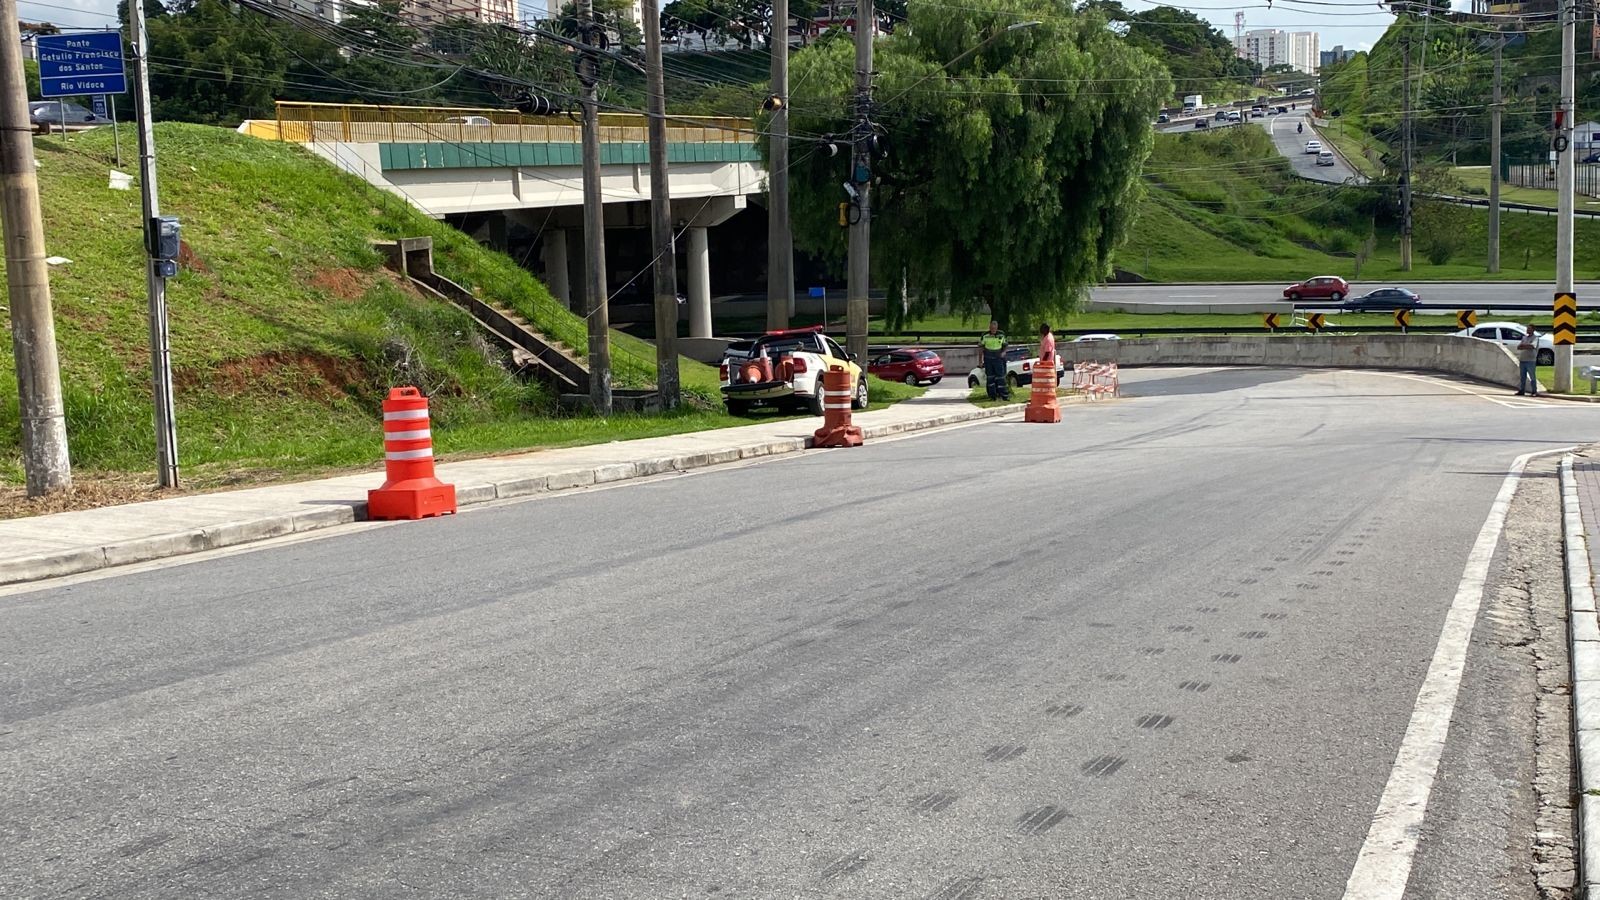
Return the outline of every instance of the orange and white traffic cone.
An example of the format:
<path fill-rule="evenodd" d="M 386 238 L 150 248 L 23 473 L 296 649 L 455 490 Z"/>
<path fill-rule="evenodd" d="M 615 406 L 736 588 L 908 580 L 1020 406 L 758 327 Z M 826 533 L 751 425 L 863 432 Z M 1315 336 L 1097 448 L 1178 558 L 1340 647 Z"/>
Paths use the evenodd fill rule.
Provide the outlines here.
<path fill-rule="evenodd" d="M 1058 423 L 1063 420 L 1056 392 L 1056 375 L 1054 360 L 1042 360 L 1033 368 L 1030 397 L 1025 412 L 1025 422 Z"/>
<path fill-rule="evenodd" d="M 386 473 L 386 481 L 381 488 L 368 492 L 368 519 L 416 519 L 457 513 L 455 486 L 441 483 L 435 476 L 428 405 L 428 400 L 414 387 L 392 388 L 383 403 Z"/>
<path fill-rule="evenodd" d="M 841 366 L 834 366 L 821 373 L 823 395 L 824 425 L 814 433 L 813 447 L 848 447 L 861 445 L 865 440 L 860 426 L 853 426 L 851 410 L 852 382 L 850 373 Z M 860 377 L 867 377 L 864 371 Z"/>

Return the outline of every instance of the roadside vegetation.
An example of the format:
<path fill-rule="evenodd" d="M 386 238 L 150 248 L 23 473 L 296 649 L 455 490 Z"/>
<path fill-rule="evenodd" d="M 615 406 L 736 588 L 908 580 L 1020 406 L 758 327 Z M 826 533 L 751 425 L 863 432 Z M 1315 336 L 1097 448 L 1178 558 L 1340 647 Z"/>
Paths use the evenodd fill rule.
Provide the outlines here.
<path fill-rule="evenodd" d="M 716 369 L 683 358 L 680 362 L 687 406 L 672 414 L 603 418 L 560 410 L 546 386 L 516 380 L 503 356 L 458 307 L 421 296 L 385 269 L 371 241 L 426 235 L 435 240 L 435 265 L 443 275 L 519 310 L 545 332 L 582 354 L 587 352 L 586 327 L 515 261 L 337 170 L 298 147 L 255 140 L 209 126 L 158 125 L 163 211 L 180 216 L 186 245 L 180 275 L 168 282 L 180 456 L 187 485 L 201 489 L 356 466 L 372 467 L 381 459 L 379 403 L 391 385 L 414 384 L 430 395 L 436 447 L 443 453 L 480 453 L 607 441 L 745 424 L 721 410 Z M 36 141 L 48 253 L 71 260 L 51 272 L 71 452 L 79 479 L 144 480 L 153 468 L 154 450 L 139 193 L 108 188 L 112 134 L 104 129 Z M 0 485 L 21 483 L 18 410 L 14 378 L 0 378 Z M 634 337 L 612 332 L 617 386 L 642 387 L 654 382 L 654 348 Z M 871 387 L 875 403 L 898 400 L 920 392 L 880 381 Z M 0 371 L 14 367 L 9 338 L 0 347 Z M 123 128 L 124 148 L 133 146 L 132 128 Z"/>

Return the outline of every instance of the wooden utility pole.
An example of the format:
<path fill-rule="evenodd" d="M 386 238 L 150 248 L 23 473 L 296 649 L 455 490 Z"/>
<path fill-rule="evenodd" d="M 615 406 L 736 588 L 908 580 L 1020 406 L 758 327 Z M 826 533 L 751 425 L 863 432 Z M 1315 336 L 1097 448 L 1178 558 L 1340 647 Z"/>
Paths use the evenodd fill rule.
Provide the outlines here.
<path fill-rule="evenodd" d="M 794 313 L 794 291 L 792 237 L 789 209 L 788 72 L 788 0 L 773 0 L 769 33 L 771 95 L 776 101 L 769 126 L 770 156 L 768 203 L 769 219 L 768 300 L 767 329 L 787 328 Z"/>
<path fill-rule="evenodd" d="M 1489 200 L 1488 245 L 1487 268 L 1488 273 L 1498 273 L 1500 269 L 1500 208 L 1502 121 L 1502 51 L 1504 39 L 1496 34 L 1494 50 L 1493 104 L 1491 110 L 1491 154 Z"/>
<path fill-rule="evenodd" d="M 593 49 L 598 26 L 595 21 L 592 0 L 579 0 L 579 10 L 584 46 L 580 61 L 580 80 L 582 87 L 582 170 L 584 215 L 585 283 L 591 403 L 597 415 L 606 416 L 612 414 L 612 378 L 609 341 L 609 315 L 605 269 L 604 216 L 601 181 L 597 86 L 598 82 L 598 63 Z"/>
<path fill-rule="evenodd" d="M 867 337 L 869 316 L 871 147 L 873 132 L 871 121 L 873 66 L 873 38 L 875 15 L 873 0 L 858 0 L 855 21 L 856 85 L 856 114 L 850 179 L 853 210 L 849 225 L 847 292 L 847 351 L 864 365 L 867 355 Z"/>
<path fill-rule="evenodd" d="M 677 295 L 675 242 L 671 223 L 671 204 L 668 171 L 668 152 L 659 5 L 655 0 L 645 0 L 641 8 L 645 43 L 648 99 L 652 246 L 655 254 L 653 266 L 657 385 L 663 409 L 675 409 L 681 402 L 680 377 L 676 341 L 679 315 Z"/>
<path fill-rule="evenodd" d="M 0 214 L 3 218 L 7 284 L 20 411 L 21 443 L 27 495 L 37 497 L 72 487 L 72 481 L 42 223 L 16 0 L 0 0 L 0 143 Z"/>

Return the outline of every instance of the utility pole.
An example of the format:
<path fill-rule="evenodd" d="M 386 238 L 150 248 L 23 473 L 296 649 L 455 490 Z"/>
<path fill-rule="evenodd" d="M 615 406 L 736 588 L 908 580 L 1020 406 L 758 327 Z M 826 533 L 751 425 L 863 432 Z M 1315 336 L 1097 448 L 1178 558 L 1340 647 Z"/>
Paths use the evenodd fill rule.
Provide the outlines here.
<path fill-rule="evenodd" d="M 70 488 L 72 481 L 45 250 L 16 0 L 0 0 L 0 103 L 0 191 L 8 293 L 20 411 L 21 443 L 27 495 L 34 498 Z"/>
<path fill-rule="evenodd" d="M 855 21 L 856 80 L 856 120 L 852 154 L 852 169 L 849 181 L 855 215 L 849 225 L 847 294 L 847 351 L 864 365 L 867 355 L 867 336 L 869 315 L 871 146 L 873 131 L 871 121 L 871 96 L 873 73 L 873 38 L 875 15 L 873 0 L 858 0 Z"/>
<path fill-rule="evenodd" d="M 580 80 L 582 87 L 582 169 L 584 216 L 585 282 L 591 403 L 597 415 L 608 416 L 612 413 L 612 378 L 609 342 L 609 317 L 605 268 L 604 217 L 601 182 L 597 87 L 598 83 L 598 65 L 593 48 L 597 26 L 593 12 L 592 0 L 579 0 L 579 13 L 585 50 L 581 52 L 579 63 Z"/>
<path fill-rule="evenodd" d="M 1500 272 L 1500 214 L 1502 115 L 1502 51 L 1504 40 L 1499 34 L 1495 35 L 1493 101 L 1491 112 L 1491 157 L 1490 174 L 1487 272 L 1492 273 Z"/>
<path fill-rule="evenodd" d="M 1562 45 L 1561 78 L 1557 133 L 1553 141 L 1557 156 L 1558 205 L 1556 279 L 1556 292 L 1558 305 L 1562 294 L 1573 294 L 1574 257 L 1575 153 L 1571 143 L 1575 122 L 1575 90 L 1576 0 L 1562 0 Z M 1556 334 L 1553 387 L 1556 392 L 1569 392 L 1572 387 L 1572 366 L 1573 344 L 1562 342 Z"/>
<path fill-rule="evenodd" d="M 1402 216 L 1400 240 L 1400 267 L 1402 271 L 1410 271 L 1412 267 L 1412 146 L 1411 73 L 1411 30 L 1414 24 L 1407 8 L 1402 14 L 1402 45 L 1403 67 L 1402 92 L 1403 98 L 1402 119 L 1402 177 L 1401 190 Z"/>
<path fill-rule="evenodd" d="M 648 99 L 652 245 L 655 253 L 653 273 L 658 392 L 664 409 L 675 409 L 681 402 L 679 369 L 676 345 L 678 317 L 675 244 L 671 220 L 671 204 L 668 173 L 668 154 L 659 4 L 654 0 L 645 0 L 641 7 L 645 42 Z"/>
<path fill-rule="evenodd" d="M 141 191 L 147 256 L 146 263 L 149 327 L 152 362 L 152 379 L 157 446 L 157 479 L 160 487 L 178 487 L 179 473 L 165 277 L 158 271 L 155 253 L 158 244 L 159 210 L 151 102 L 146 50 L 149 45 L 143 1 L 131 0 L 129 10 L 131 20 L 134 63 L 137 69 L 135 82 L 141 176 Z"/>
<path fill-rule="evenodd" d="M 791 222 L 789 213 L 788 68 L 788 0 L 773 0 L 769 36 L 771 94 L 775 101 L 769 128 L 771 169 L 769 173 L 769 221 L 768 302 L 767 329 L 787 328 L 795 310 Z"/>

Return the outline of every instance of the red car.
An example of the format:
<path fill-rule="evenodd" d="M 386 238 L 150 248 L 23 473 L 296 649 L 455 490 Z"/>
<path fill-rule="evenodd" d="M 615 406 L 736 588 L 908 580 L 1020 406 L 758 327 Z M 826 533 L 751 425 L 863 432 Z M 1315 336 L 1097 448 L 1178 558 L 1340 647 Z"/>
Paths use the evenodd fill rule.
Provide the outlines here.
<path fill-rule="evenodd" d="M 941 358 L 935 351 L 913 348 L 901 348 L 880 355 L 872 359 L 868 367 L 868 373 L 886 380 L 901 381 L 912 385 L 925 384 L 937 384 L 944 376 L 944 366 Z"/>
<path fill-rule="evenodd" d="M 1293 302 L 1326 300 L 1337 303 L 1349 296 L 1350 292 L 1349 284 L 1343 279 L 1337 276 L 1318 276 L 1287 287 L 1283 290 L 1283 296 Z"/>

